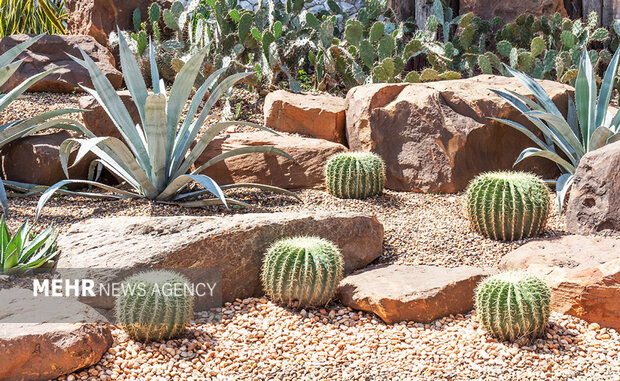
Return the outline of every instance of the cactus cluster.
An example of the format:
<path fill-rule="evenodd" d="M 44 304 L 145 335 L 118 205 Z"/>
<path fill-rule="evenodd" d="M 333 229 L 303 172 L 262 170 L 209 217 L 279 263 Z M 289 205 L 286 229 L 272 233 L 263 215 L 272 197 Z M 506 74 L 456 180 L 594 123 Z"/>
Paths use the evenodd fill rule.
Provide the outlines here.
<path fill-rule="evenodd" d="M 333 296 L 343 276 L 343 258 L 337 246 L 328 240 L 316 237 L 293 237 L 283 239 L 276 242 L 269 248 L 265 256 L 262 271 L 262 283 L 267 295 L 275 301 L 288 305 L 311 306 L 326 305 Z"/>
<path fill-rule="evenodd" d="M 545 226 L 549 210 L 549 189 L 539 177 L 531 173 L 519 172 L 500 171 L 482 174 L 472 180 L 467 189 L 467 210 L 473 229 L 484 236 L 498 240 L 516 240 L 540 234 Z"/>
<path fill-rule="evenodd" d="M 326 187 L 329 193 L 340 198 L 346 198 L 361 199 L 374 196 L 383 192 L 385 177 L 385 166 L 381 157 L 374 153 L 368 152 L 341 152 L 330 157 L 326 164 L 325 171 Z"/>
<path fill-rule="evenodd" d="M 477 314 L 487 331 L 493 336 L 502 340 L 512 341 L 524 338 L 529 339 L 541 336 L 546 327 L 550 313 L 550 306 L 551 292 L 546 283 L 533 275 L 522 272 L 505 272 L 487 278 L 478 285 L 475 294 L 475 306 Z"/>
<path fill-rule="evenodd" d="M 129 277 L 123 282 L 120 293 L 116 299 L 115 311 L 118 324 L 134 339 L 142 341 L 161 341 L 176 338 L 182 334 L 193 315 L 194 297 L 189 286 L 189 280 L 182 275 L 168 270 L 154 270 L 136 274 Z"/>

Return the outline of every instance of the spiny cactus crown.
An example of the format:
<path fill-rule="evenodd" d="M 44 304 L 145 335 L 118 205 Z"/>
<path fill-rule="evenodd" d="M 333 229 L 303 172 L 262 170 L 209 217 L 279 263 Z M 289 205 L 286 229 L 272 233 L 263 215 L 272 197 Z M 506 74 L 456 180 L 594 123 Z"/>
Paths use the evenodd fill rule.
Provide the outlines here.
<path fill-rule="evenodd" d="M 384 187 L 385 175 L 385 167 L 382 158 L 375 153 L 367 152 L 341 152 L 330 157 L 326 165 L 325 175 L 326 179 L 326 185 L 328 192 L 337 197 L 342 198 L 353 198 L 360 199 L 373 196 L 381 193 Z"/>
<path fill-rule="evenodd" d="M 334 294 L 339 283 L 343 276 L 343 258 L 337 246 L 328 240 L 316 237 L 293 237 L 280 240 L 274 243 L 268 250 L 265 257 L 262 272 L 262 280 L 265 291 L 273 300 L 288 305 L 293 305 L 296 301 L 301 306 L 314 306 L 327 304 Z"/>
<path fill-rule="evenodd" d="M 189 285 L 189 280 L 182 275 L 171 271 L 161 270 L 154 270 L 133 275 L 124 281 L 122 291 L 116 299 L 116 315 L 118 323 L 133 339 L 144 341 L 158 341 L 172 339 L 182 334 L 193 315 L 194 298 Z"/>
<path fill-rule="evenodd" d="M 480 283 L 476 290 L 475 297 L 476 311 L 485 328 L 491 335 L 500 339 L 513 341 L 522 338 L 534 338 L 539 336 L 544 332 L 550 313 L 550 305 L 551 293 L 549 287 L 541 280 L 535 276 L 527 273 L 510 271 L 491 276 Z"/>
<path fill-rule="evenodd" d="M 473 229 L 486 237 L 499 240 L 516 240 L 540 234 L 544 229 L 548 215 L 549 207 L 549 190 L 542 180 L 534 174 L 522 172 L 500 171 L 486 173 L 478 176 L 471 182 L 467 190 L 467 209 Z"/>

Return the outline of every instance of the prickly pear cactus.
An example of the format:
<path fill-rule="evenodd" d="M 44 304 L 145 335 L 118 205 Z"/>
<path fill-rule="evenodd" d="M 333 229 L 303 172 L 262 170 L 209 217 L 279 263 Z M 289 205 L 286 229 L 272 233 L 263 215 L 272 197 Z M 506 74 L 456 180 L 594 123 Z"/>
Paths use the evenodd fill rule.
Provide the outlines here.
<path fill-rule="evenodd" d="M 523 338 L 535 338 L 541 336 L 547 325 L 550 313 L 550 306 L 551 292 L 546 283 L 533 275 L 522 272 L 505 272 L 487 278 L 480 283 L 475 292 L 475 305 L 476 311 L 486 330 L 493 336 L 502 340 L 512 341 Z"/>
<path fill-rule="evenodd" d="M 163 270 L 155 270 L 136 274 L 126 279 L 124 283 L 124 291 L 117 297 L 115 309 L 118 324 L 134 339 L 142 341 L 159 341 L 172 339 L 180 336 L 193 316 L 194 298 L 187 286 L 190 282 L 183 276 L 174 272 Z M 171 292 L 171 290 L 182 290 L 179 292 Z"/>
<path fill-rule="evenodd" d="M 262 282 L 267 295 L 275 301 L 288 305 L 311 306 L 326 305 L 333 296 L 343 276 L 343 258 L 337 246 L 328 240 L 316 237 L 293 237 L 277 241 L 267 251 L 262 269 Z"/>
<path fill-rule="evenodd" d="M 499 171 L 482 174 L 472 180 L 467 189 L 467 210 L 473 229 L 484 236 L 498 240 L 516 240 L 541 234 L 545 226 L 549 210 L 549 189 L 540 178 L 533 174 L 522 172 Z"/>

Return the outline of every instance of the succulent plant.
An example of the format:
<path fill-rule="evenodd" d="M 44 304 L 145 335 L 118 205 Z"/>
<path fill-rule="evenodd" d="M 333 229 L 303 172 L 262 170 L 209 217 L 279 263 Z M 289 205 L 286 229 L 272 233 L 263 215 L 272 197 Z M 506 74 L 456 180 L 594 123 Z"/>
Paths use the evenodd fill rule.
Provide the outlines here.
<path fill-rule="evenodd" d="M 341 152 L 330 157 L 327 162 L 325 170 L 326 186 L 329 193 L 340 198 L 351 198 L 360 199 L 374 196 L 381 193 L 384 187 L 385 173 L 385 166 L 383 161 L 379 155 L 369 152 Z"/>
<path fill-rule="evenodd" d="M 512 341 L 523 338 L 535 338 L 541 335 L 546 328 L 550 312 L 551 291 L 545 282 L 533 275 L 527 273 L 511 271 L 498 274 L 487 278 L 480 283 L 475 292 L 475 305 L 476 311 L 485 328 L 491 335 L 500 339 Z"/>
<path fill-rule="evenodd" d="M 467 191 L 467 210 L 473 229 L 484 236 L 498 240 L 516 240 L 540 234 L 545 226 L 549 209 L 549 190 L 543 181 L 534 174 L 522 172 L 499 171 L 481 174 L 470 182 Z"/>
<path fill-rule="evenodd" d="M 316 237 L 292 237 L 277 241 L 267 251 L 262 269 L 262 281 L 266 294 L 275 301 L 288 305 L 292 305 L 296 302 L 301 306 L 315 306 L 327 304 L 334 294 L 343 276 L 343 258 L 337 246 L 328 240 Z"/>
<path fill-rule="evenodd" d="M 119 326 L 123 329 L 134 339 L 142 341 L 159 341 L 177 338 L 183 333 L 193 315 L 194 297 L 189 286 L 189 280 L 181 274 L 166 270 L 154 270 L 136 274 L 129 277 L 122 284 L 122 292 L 117 296 L 115 308 L 116 316 Z"/>

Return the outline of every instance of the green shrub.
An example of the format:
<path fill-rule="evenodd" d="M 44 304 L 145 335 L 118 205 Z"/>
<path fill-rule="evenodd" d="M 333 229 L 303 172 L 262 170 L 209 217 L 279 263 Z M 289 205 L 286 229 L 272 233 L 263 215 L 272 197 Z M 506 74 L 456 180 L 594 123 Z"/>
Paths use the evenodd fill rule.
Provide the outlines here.
<path fill-rule="evenodd" d="M 529 173 L 501 171 L 487 173 L 480 175 L 471 181 L 467 190 L 467 210 L 473 229 L 484 236 L 498 240 L 516 240 L 540 234 L 544 229 L 548 215 L 549 207 L 549 190 L 542 180 L 535 175 Z"/>
<path fill-rule="evenodd" d="M 193 316 L 194 299 L 189 288 L 189 280 L 180 274 L 165 270 L 154 270 L 136 274 L 126 279 L 123 283 L 123 290 L 116 299 L 115 311 L 119 326 L 123 329 L 134 339 L 142 341 L 159 341 L 177 338 L 182 334 Z"/>
<path fill-rule="evenodd" d="M 0 274 L 5 273 L 23 272 L 23 271 L 49 265 L 51 260 L 58 255 L 58 251 L 56 243 L 57 235 L 53 226 L 49 227 L 39 234 L 32 233 L 33 226 L 25 222 L 18 230 L 15 235 L 11 235 L 3 216 L 0 222 Z"/>
<path fill-rule="evenodd" d="M 262 282 L 267 295 L 275 301 L 289 305 L 293 305 L 296 301 L 301 306 L 315 306 L 327 304 L 334 294 L 343 276 L 343 258 L 337 246 L 327 240 L 316 237 L 293 237 L 277 241 L 269 248 L 265 256 L 262 271 Z"/>
<path fill-rule="evenodd" d="M 18 34 L 66 34 L 66 22 L 68 17 L 65 5 L 65 0 L 4 0 L 0 2 L 0 38 L 11 35 Z"/>
<path fill-rule="evenodd" d="M 512 341 L 522 338 L 535 338 L 542 335 L 546 327 L 550 313 L 550 305 L 551 293 L 549 287 L 540 279 L 532 275 L 521 272 L 505 272 L 487 278 L 480 283 L 475 292 L 475 305 L 476 311 L 485 328 L 491 335 L 500 339 Z"/>
<path fill-rule="evenodd" d="M 382 158 L 376 154 L 369 152 L 343 152 L 334 155 L 328 159 L 325 170 L 326 186 L 329 193 L 340 198 L 350 198 L 361 199 L 374 196 L 381 193 L 384 187 L 385 171 L 385 167 Z"/>

